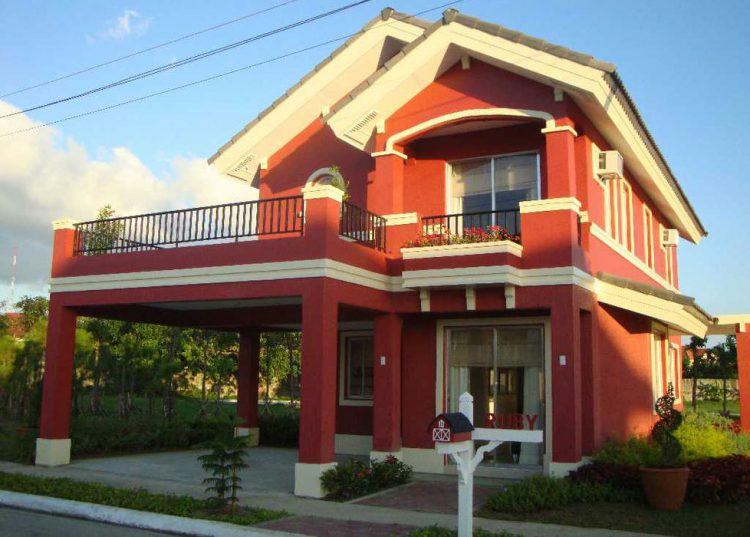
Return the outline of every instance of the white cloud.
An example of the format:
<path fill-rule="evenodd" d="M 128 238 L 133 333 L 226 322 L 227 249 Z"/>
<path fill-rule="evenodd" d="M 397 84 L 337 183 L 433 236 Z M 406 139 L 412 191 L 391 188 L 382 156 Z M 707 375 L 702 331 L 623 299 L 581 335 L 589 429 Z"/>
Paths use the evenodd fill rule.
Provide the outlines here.
<path fill-rule="evenodd" d="M 153 18 L 144 16 L 132 9 L 125 9 L 122 14 L 109 24 L 104 31 L 100 34 L 102 38 L 106 39 L 121 40 L 132 36 L 138 37 L 144 34 L 151 25 Z"/>
<path fill-rule="evenodd" d="M 168 160 L 170 167 L 168 172 L 158 177 L 134 154 L 126 147 L 97 148 L 94 156 L 81 144 L 69 138 L 65 139 L 57 129 L 47 128 L 4 138 L 0 144 L 0 301 L 4 298 L 10 278 L 10 260 L 13 247 L 19 247 L 18 285 L 42 286 L 49 274 L 52 232 L 50 222 L 63 217 L 84 220 L 93 218 L 102 206 L 109 204 L 121 215 L 250 199 L 254 198 L 254 192 L 247 184 L 227 178 L 208 166 L 204 158 L 177 156 Z M 23 114 L 5 120 L 3 127 L 6 132 L 30 127 L 36 124 Z M 0 100 L 0 115 L 18 110 Z"/>

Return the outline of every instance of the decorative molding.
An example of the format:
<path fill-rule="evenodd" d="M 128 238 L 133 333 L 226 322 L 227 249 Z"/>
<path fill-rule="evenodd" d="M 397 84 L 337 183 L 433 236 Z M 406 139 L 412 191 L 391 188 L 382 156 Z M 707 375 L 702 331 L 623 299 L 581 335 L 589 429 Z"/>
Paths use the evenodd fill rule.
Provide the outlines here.
<path fill-rule="evenodd" d="M 311 184 L 304 187 L 301 190 L 304 200 L 310 200 L 328 198 L 342 204 L 344 192 L 340 189 L 332 185 Z"/>
<path fill-rule="evenodd" d="M 553 90 L 553 94 L 555 102 L 562 102 L 564 99 L 564 91 L 562 88 L 556 87 Z"/>
<path fill-rule="evenodd" d="M 561 132 L 567 132 L 571 133 L 574 137 L 578 136 L 577 132 L 573 127 L 566 125 L 560 125 L 562 126 L 546 127 L 540 130 L 542 134 L 547 134 Z"/>
<path fill-rule="evenodd" d="M 53 439 L 37 438 L 36 443 L 35 465 L 40 466 L 52 467 L 70 464 L 71 439 Z"/>
<path fill-rule="evenodd" d="M 398 213 L 383 215 L 382 216 L 385 220 L 387 226 L 395 226 L 411 224 L 415 224 L 419 222 L 418 214 L 415 211 L 410 213 Z"/>
<path fill-rule="evenodd" d="M 323 488 L 321 482 L 321 476 L 328 470 L 336 467 L 337 463 L 333 462 L 320 464 L 310 463 L 298 463 L 295 464 L 295 483 L 294 494 L 298 496 L 316 498 L 321 498 L 325 496 L 326 492 Z"/>
<path fill-rule="evenodd" d="M 516 287 L 507 283 L 504 287 L 504 294 L 506 302 L 506 309 L 515 309 L 516 305 Z"/>
<path fill-rule="evenodd" d="M 251 183 L 254 179 L 259 167 L 259 160 L 258 155 L 252 152 L 249 152 L 244 154 L 233 164 L 225 172 L 226 174 L 241 180 Z"/>
<path fill-rule="evenodd" d="M 669 283 L 665 278 L 658 274 L 655 270 L 651 268 L 643 261 L 613 238 L 604 230 L 595 223 L 592 222 L 590 228 L 591 235 L 595 237 L 604 243 L 640 270 L 646 275 L 665 288 L 672 291 L 678 292 L 678 289 Z"/>
<path fill-rule="evenodd" d="M 401 278 L 370 271 L 330 259 L 325 258 L 307 260 L 263 263 L 154 271 L 132 272 L 97 275 L 51 278 L 50 283 L 51 292 L 71 292 L 143 288 L 169 286 L 280 280 L 305 278 L 326 277 L 379 290 L 392 292 L 403 291 Z"/>
<path fill-rule="evenodd" d="M 58 230 L 75 229 L 75 221 L 70 218 L 64 218 L 52 221 L 52 230 Z"/>
<path fill-rule="evenodd" d="M 430 312 L 430 289 L 426 287 L 419 288 L 420 310 L 423 312 Z"/>
<path fill-rule="evenodd" d="M 461 56 L 461 64 L 462 70 L 469 70 L 471 67 L 471 58 L 469 55 L 465 54 Z"/>
<path fill-rule="evenodd" d="M 438 269 L 403 271 L 403 287 L 408 288 L 426 288 L 451 286 L 456 287 L 463 287 L 467 285 L 483 285 L 487 284 L 500 285 L 508 284 L 518 286 L 575 285 L 582 287 L 590 291 L 594 290 L 595 278 L 577 267 L 572 266 L 534 269 L 521 269 L 508 265 L 482 266 Z"/>
<path fill-rule="evenodd" d="M 536 200 L 524 201 L 519 203 L 520 214 L 529 214 L 533 213 L 568 210 L 580 214 L 581 203 L 576 197 L 564 197 L 562 198 L 552 198 Z"/>
<path fill-rule="evenodd" d="M 432 118 L 390 136 L 387 140 L 385 146 L 385 150 L 380 153 L 388 154 L 394 152 L 394 145 L 403 140 L 408 139 L 420 133 L 428 131 L 444 124 L 474 118 L 507 117 L 521 117 L 525 118 L 543 120 L 547 127 L 555 127 L 555 122 L 554 118 L 550 113 L 537 110 L 510 108 L 481 108 L 463 110 Z"/>
<path fill-rule="evenodd" d="M 476 311 L 476 292 L 474 286 L 466 286 L 465 291 L 466 307 L 467 311 Z"/>
<path fill-rule="evenodd" d="M 401 251 L 404 260 L 474 255 L 487 254 L 510 254 L 518 257 L 522 257 L 523 246 L 510 240 L 478 243 L 469 243 L 433 246 L 402 248 Z"/>

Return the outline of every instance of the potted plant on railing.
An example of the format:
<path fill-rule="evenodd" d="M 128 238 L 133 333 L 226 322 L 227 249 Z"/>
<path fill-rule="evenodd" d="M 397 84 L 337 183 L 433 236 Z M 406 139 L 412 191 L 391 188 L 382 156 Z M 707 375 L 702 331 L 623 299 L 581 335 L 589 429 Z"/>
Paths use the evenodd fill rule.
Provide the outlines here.
<path fill-rule="evenodd" d="M 674 435 L 674 431 L 682 424 L 682 414 L 674 408 L 674 396 L 673 387 L 670 383 L 666 394 L 656 401 L 655 406 L 659 419 L 652 428 L 651 437 L 660 449 L 655 460 L 647 461 L 640 469 L 643 490 L 649 505 L 655 509 L 669 511 L 679 510 L 684 501 L 687 487 L 689 470 L 685 464 L 682 455 L 682 446 Z"/>

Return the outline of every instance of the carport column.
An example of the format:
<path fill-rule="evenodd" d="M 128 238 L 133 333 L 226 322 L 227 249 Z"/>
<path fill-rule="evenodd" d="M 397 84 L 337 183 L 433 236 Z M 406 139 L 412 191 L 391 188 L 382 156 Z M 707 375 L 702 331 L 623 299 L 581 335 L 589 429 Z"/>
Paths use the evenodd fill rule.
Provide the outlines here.
<path fill-rule="evenodd" d="M 61 305 L 59 297 L 53 293 L 50 300 L 43 382 L 42 406 L 41 410 L 40 433 L 36 443 L 36 465 L 56 466 L 70 463 L 71 441 L 69 437 L 73 368 L 75 344 L 76 315 L 73 310 Z"/>
<path fill-rule="evenodd" d="M 247 330 L 240 333 L 240 340 L 238 358 L 237 383 L 238 387 L 237 404 L 237 414 L 241 421 L 241 425 L 235 428 L 235 436 L 248 437 L 248 445 L 253 448 L 259 444 L 258 406 L 259 355 L 260 351 L 260 333 L 256 330 Z"/>
<path fill-rule="evenodd" d="M 737 358 L 739 394 L 740 400 L 740 421 L 741 427 L 744 432 L 750 432 L 750 324 L 740 324 L 736 331 Z"/>
<path fill-rule="evenodd" d="M 373 449 L 371 458 L 377 460 L 384 460 L 389 454 L 400 458 L 401 450 L 401 337 L 403 320 L 395 313 L 376 316 L 374 326 L 374 365 Z"/>
<path fill-rule="evenodd" d="M 295 495 L 319 498 L 325 495 L 320 480 L 322 473 L 335 466 L 335 421 L 336 415 L 338 304 L 322 279 L 311 281 L 303 297 L 302 320 L 302 356 L 299 446 L 299 461 L 295 467 Z"/>
<path fill-rule="evenodd" d="M 552 456 L 550 471 L 553 475 L 565 475 L 582 460 L 581 358 L 580 347 L 580 314 L 575 299 L 575 290 L 571 289 L 563 293 L 551 309 L 551 354 Z"/>

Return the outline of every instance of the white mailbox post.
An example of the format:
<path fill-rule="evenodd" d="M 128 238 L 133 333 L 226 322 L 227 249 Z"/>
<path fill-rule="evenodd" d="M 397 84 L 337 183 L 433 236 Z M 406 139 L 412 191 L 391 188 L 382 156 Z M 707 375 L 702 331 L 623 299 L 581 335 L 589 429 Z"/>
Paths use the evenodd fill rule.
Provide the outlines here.
<path fill-rule="evenodd" d="M 438 416 L 437 420 L 438 426 L 433 428 L 433 439 L 436 443 L 436 450 L 439 454 L 451 456 L 457 465 L 458 475 L 458 537 L 472 537 L 473 531 L 473 477 L 475 469 L 482 460 L 485 454 L 495 449 L 504 442 L 542 443 L 543 439 L 543 432 L 539 430 L 527 430 L 484 428 L 473 428 L 473 396 L 468 393 L 463 393 L 459 399 L 459 414 L 463 414 L 471 425 L 470 438 L 466 438 L 465 431 L 461 430 L 456 435 L 452 435 L 450 429 L 444 424 L 451 421 L 462 422 L 463 420 L 450 420 L 455 416 L 449 414 Z M 474 444 L 477 440 L 489 442 L 479 448 L 475 453 Z"/>

